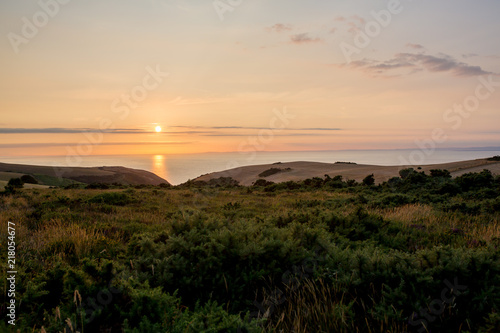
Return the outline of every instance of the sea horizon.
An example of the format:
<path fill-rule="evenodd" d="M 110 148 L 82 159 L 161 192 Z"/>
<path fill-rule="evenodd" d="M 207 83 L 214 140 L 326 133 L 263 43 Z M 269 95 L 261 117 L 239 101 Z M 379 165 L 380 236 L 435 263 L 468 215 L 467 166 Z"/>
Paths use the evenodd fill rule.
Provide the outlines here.
<path fill-rule="evenodd" d="M 433 152 L 413 149 L 387 149 L 343 150 L 297 151 L 234 152 L 213 152 L 181 154 L 149 154 L 111 155 L 65 156 L 0 156 L 0 162 L 16 164 L 26 164 L 51 166 L 86 167 L 118 166 L 149 171 L 166 180 L 173 185 L 178 185 L 187 181 L 208 173 L 216 172 L 242 166 L 302 161 L 327 163 L 344 162 L 351 162 L 359 164 L 381 165 L 385 166 L 406 165 L 424 165 L 446 163 L 485 158 L 500 154 L 500 147 L 477 147 L 475 148 L 436 148 Z M 411 163 L 416 161 L 421 163 Z"/>

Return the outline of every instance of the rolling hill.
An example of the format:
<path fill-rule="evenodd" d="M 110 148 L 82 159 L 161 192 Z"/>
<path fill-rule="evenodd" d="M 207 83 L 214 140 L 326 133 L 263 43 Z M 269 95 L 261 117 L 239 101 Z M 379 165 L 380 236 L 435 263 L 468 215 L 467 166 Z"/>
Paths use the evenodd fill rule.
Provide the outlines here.
<path fill-rule="evenodd" d="M 152 173 L 147 171 L 116 166 L 102 167 L 58 167 L 27 165 L 0 163 L 0 172 L 2 176 L 1 180 L 6 181 L 11 178 L 15 178 L 25 174 L 32 175 L 39 180 L 40 185 L 63 186 L 75 183 L 82 183 L 87 184 L 98 183 L 109 184 L 116 183 L 128 185 L 149 185 L 170 184 L 166 180 Z M 12 172 L 12 177 L 6 177 Z"/>
<path fill-rule="evenodd" d="M 388 180 L 393 177 L 398 177 L 400 170 L 411 167 L 417 170 L 418 166 L 389 166 L 367 165 L 340 162 L 334 163 L 330 163 L 308 162 L 301 161 L 297 162 L 293 162 L 246 166 L 209 174 L 198 177 L 194 181 L 208 181 L 222 177 L 231 177 L 237 181 L 242 185 L 249 186 L 257 180 L 262 178 L 275 183 L 290 181 L 300 181 L 308 178 L 319 177 L 323 178 L 327 174 L 331 177 L 340 175 L 347 179 L 353 179 L 359 182 L 365 177 L 370 174 L 374 174 L 376 183 L 381 183 Z M 479 172 L 484 169 L 488 169 L 494 174 L 500 174 L 500 161 L 489 161 L 485 159 L 472 160 L 440 164 L 422 165 L 418 171 L 423 171 L 428 174 L 432 169 L 445 169 L 449 171 L 454 178 L 468 172 Z M 270 171 L 272 169 L 279 169 L 278 171 L 274 170 Z M 258 176 L 269 174 L 269 176 Z"/>

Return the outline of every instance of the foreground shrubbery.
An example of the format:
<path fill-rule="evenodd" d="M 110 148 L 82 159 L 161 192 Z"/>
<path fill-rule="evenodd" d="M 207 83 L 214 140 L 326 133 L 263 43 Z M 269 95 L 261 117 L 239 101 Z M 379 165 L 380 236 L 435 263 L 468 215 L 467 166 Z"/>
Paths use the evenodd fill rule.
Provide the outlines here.
<path fill-rule="evenodd" d="M 433 170 L 430 176 L 408 168 L 398 177 L 376 187 L 368 178 L 362 185 L 337 177 L 314 178 L 298 183 L 290 182 L 278 184 L 263 181 L 249 188 L 239 187 L 229 179 L 203 184 L 188 183 L 184 187 L 166 188 L 20 190 L 0 198 L 3 226 L 8 220 L 16 223 L 19 319 L 15 328 L 21 331 L 76 332 L 392 332 L 416 331 L 459 332 L 497 332 L 500 328 L 500 277 L 499 178 L 485 171 L 452 179 L 446 171 Z M 0 330 L 8 330 L 4 320 Z M 5 319 L 5 304 L 0 312 Z M 5 291 L 5 278 L 1 286 Z"/>

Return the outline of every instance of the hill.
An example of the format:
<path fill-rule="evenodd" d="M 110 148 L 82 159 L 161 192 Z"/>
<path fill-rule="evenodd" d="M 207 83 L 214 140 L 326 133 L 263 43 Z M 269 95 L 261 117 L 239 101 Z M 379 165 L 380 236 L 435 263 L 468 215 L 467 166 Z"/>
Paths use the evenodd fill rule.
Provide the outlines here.
<path fill-rule="evenodd" d="M 82 183 L 86 184 L 99 183 L 108 184 L 117 183 L 127 185 L 158 185 L 164 183 L 168 184 L 168 181 L 150 172 L 143 170 L 112 166 L 108 167 L 58 167 L 27 165 L 0 163 L 0 172 L 3 177 L 1 180 L 6 180 L 8 173 L 13 173 L 11 178 L 17 177 L 21 174 L 26 174 L 31 175 L 40 180 L 40 185 L 63 186 L 75 183 Z"/>
<path fill-rule="evenodd" d="M 418 166 L 389 166 L 367 165 L 360 164 L 339 162 L 335 163 L 325 163 L 300 161 L 298 162 L 293 162 L 246 166 L 208 174 L 194 179 L 196 181 L 208 181 L 222 177 L 230 177 L 234 179 L 244 186 L 249 186 L 257 180 L 263 178 L 269 181 L 277 183 L 289 181 L 300 181 L 309 178 L 318 177 L 322 178 L 327 174 L 331 177 L 340 175 L 347 179 L 352 179 L 359 182 L 368 175 L 373 173 L 377 184 L 399 176 L 399 171 L 406 168 L 413 168 L 417 170 Z M 445 169 L 449 171 L 453 177 L 459 176 L 465 173 L 472 172 L 479 172 L 484 169 L 488 169 L 494 174 L 500 174 L 500 161 L 490 161 L 486 159 L 473 160 L 447 163 L 442 164 L 422 165 L 418 171 L 423 171 L 428 174 L 432 169 Z"/>
<path fill-rule="evenodd" d="M 15 303 L 16 327 L 10 330 L 7 320 L 0 321 L 0 332 L 170 332 L 174 333 L 225 332 L 267 333 L 282 332 L 369 332 L 376 333 L 399 332 L 500 332 L 500 177 L 483 171 L 452 178 L 445 172 L 430 175 L 414 172 L 380 187 L 323 179 L 250 187 L 235 186 L 227 179 L 219 186 L 126 186 L 107 189 L 68 188 L 18 190 L 0 196 L 3 253 L 4 262 L 15 272 L 0 280 L 0 304 Z M 7 306 L 0 306 L 0 316 L 4 318 L 14 315 Z M 265 178 L 292 171 L 264 172 Z"/>

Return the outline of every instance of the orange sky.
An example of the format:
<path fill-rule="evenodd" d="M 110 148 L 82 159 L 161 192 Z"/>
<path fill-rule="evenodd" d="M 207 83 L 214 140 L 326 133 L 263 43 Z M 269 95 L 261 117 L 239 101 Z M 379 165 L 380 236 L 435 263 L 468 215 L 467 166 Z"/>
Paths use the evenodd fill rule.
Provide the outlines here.
<path fill-rule="evenodd" d="M 438 147 L 475 147 L 500 146 L 499 83 L 500 45 L 495 43 L 500 26 L 495 13 L 500 12 L 500 3 L 491 0 L 478 3 L 463 0 L 436 4 L 404 1 L 396 8 L 388 8 L 388 2 L 332 2 L 248 1 L 222 14 L 210 4 L 186 0 L 142 1 L 91 1 L 62 3 L 47 0 L 51 13 L 36 3 L 4 2 L 0 4 L 0 32 L 5 36 L 0 43 L 0 63 L 2 70 L 0 81 L 0 156 L 88 154 L 160 154 L 222 151 L 375 149 L 412 148 L 431 139 L 434 129 L 441 129 L 446 139 Z M 363 35 L 369 38 L 369 45 L 360 45 Z M 384 14 L 390 13 L 389 21 L 379 21 Z M 356 51 L 346 55 L 346 44 Z M 154 132 L 156 126 L 162 126 L 162 133 Z M 34 24 L 36 34 L 28 28 Z"/>

